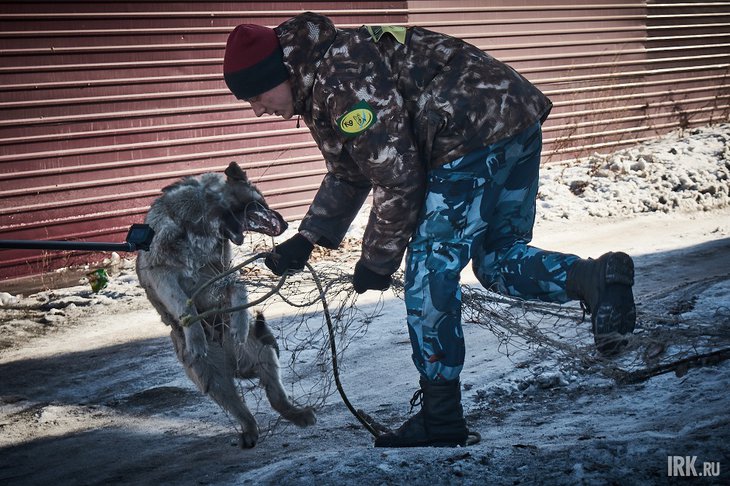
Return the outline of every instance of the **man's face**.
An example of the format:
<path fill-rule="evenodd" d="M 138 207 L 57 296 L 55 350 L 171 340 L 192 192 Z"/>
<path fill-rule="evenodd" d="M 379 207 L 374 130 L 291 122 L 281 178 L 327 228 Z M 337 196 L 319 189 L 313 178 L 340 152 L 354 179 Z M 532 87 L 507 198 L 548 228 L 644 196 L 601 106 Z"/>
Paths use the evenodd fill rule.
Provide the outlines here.
<path fill-rule="evenodd" d="M 294 109 L 290 83 L 287 80 L 277 86 L 261 94 L 247 100 L 250 104 L 256 116 L 259 117 L 265 114 L 271 114 L 283 117 L 288 120 L 293 116 Z"/>

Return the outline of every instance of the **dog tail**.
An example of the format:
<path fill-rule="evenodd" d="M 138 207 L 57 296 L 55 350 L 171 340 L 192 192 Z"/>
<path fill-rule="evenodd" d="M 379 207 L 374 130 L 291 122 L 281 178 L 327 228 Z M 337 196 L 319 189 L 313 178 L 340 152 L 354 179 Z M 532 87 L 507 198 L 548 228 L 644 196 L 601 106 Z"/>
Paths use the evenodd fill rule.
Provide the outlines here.
<path fill-rule="evenodd" d="M 256 310 L 255 312 L 254 335 L 262 344 L 272 346 L 275 350 L 278 358 L 279 357 L 280 351 L 276 339 L 267 324 L 263 314 L 261 311 Z"/>

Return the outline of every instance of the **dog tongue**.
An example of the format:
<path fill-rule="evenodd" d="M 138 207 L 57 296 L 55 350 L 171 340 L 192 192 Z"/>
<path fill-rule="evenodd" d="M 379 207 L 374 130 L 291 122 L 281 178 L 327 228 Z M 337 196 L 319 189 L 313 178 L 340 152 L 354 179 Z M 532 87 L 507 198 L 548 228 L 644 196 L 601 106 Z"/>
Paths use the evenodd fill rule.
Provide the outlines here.
<path fill-rule="evenodd" d="M 281 215 L 275 211 L 258 204 L 252 204 L 247 207 L 245 216 L 246 226 L 245 230 L 259 232 L 271 236 L 277 236 L 281 234 L 287 229 L 288 225 Z"/>

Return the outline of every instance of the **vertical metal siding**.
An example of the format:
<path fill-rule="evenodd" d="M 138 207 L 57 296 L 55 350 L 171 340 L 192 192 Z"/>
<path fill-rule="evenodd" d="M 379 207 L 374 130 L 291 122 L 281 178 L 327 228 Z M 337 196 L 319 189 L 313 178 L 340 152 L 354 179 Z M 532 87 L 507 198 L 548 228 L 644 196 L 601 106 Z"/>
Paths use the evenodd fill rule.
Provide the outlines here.
<path fill-rule="evenodd" d="M 276 208 L 290 218 L 301 217 L 325 172 L 321 157 L 306 128 L 274 117 L 256 118 L 248 106 L 234 100 L 225 87 L 220 72 L 226 36 L 233 26 L 245 22 L 274 26 L 305 9 L 329 14 L 338 26 L 349 27 L 369 23 L 417 25 L 461 37 L 516 68 L 551 97 L 556 105 L 545 127 L 545 161 L 564 160 L 648 139 L 673 128 L 729 120 L 730 3 L 627 0 L 578 1 L 458 0 L 327 2 L 94 2 L 80 1 L 4 1 L 0 9 L 0 239 L 57 239 L 120 240 L 130 223 L 139 222 L 159 189 L 180 177 L 224 168 L 230 160 L 239 160 Z M 33 274 L 73 262 L 70 255 L 0 250 L 0 279 Z"/>

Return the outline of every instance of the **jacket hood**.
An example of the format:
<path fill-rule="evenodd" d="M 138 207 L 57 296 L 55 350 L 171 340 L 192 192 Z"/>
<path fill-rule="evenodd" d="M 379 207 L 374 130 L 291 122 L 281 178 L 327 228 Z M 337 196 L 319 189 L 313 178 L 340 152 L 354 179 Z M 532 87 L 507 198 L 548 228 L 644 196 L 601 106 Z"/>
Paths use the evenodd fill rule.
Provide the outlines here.
<path fill-rule="evenodd" d="M 283 52 L 284 65 L 289 72 L 293 95 L 295 114 L 304 115 L 310 111 L 312 90 L 315 79 L 315 73 L 322 59 L 334 41 L 337 34 L 337 30 L 331 20 L 324 16 L 310 12 L 306 12 L 289 19 L 274 29 L 279 39 Z"/>

